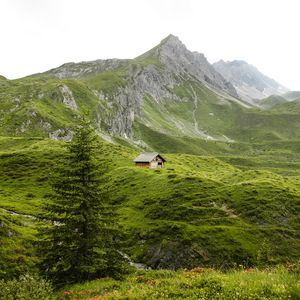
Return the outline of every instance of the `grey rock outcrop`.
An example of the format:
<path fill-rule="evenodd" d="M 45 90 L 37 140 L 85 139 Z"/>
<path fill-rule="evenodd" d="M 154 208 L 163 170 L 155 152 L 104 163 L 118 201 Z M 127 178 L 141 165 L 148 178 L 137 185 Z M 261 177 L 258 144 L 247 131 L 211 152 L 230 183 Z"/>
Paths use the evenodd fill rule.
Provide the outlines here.
<path fill-rule="evenodd" d="M 59 89 L 61 93 L 63 98 L 63 102 L 65 105 L 73 110 L 76 110 L 78 108 L 72 92 L 67 85 L 63 85 L 59 87 Z"/>
<path fill-rule="evenodd" d="M 128 69 L 127 74 L 127 83 L 124 87 L 120 87 L 114 95 L 105 95 L 106 100 L 111 104 L 109 105 L 115 108 L 113 118 L 111 115 L 106 118 L 106 123 L 108 123 L 112 134 L 117 134 L 127 138 L 133 138 L 133 123 L 136 117 L 143 117 L 143 111 L 142 106 L 144 97 L 151 97 L 158 105 L 162 105 L 168 98 L 178 102 L 180 99 L 177 95 L 171 92 L 172 89 L 177 81 L 176 81 L 173 73 L 167 70 L 161 71 L 152 65 L 141 66 L 133 63 Z"/>
<path fill-rule="evenodd" d="M 65 141 L 71 141 L 74 133 L 65 129 L 59 129 L 53 132 L 49 133 L 49 138 L 56 140 Z"/>

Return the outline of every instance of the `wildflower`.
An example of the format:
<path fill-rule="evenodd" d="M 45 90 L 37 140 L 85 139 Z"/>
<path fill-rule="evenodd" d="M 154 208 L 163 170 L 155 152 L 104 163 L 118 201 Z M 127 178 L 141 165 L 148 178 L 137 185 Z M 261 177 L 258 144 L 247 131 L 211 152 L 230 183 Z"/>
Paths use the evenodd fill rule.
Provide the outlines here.
<path fill-rule="evenodd" d="M 70 295 L 72 293 L 68 291 L 66 291 L 65 290 L 64 295 Z"/>

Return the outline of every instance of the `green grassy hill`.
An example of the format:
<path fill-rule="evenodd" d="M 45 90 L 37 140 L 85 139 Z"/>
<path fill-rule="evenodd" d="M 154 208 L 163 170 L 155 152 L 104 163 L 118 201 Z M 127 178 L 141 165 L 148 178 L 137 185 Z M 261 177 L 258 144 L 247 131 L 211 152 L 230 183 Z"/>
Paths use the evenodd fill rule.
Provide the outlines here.
<path fill-rule="evenodd" d="M 89 111 L 93 112 L 94 107 L 101 105 L 94 94 L 83 84 L 79 82 L 70 80 L 63 81 L 52 79 L 39 79 L 25 78 L 20 80 L 7 81 L 5 85 L 0 85 L 0 114 L 1 122 L 0 131 L 1 135 L 20 136 L 36 136 L 45 137 L 59 129 L 68 130 L 76 120 L 78 112 L 72 109 L 63 103 L 65 96 L 61 88 L 67 86 L 71 92 L 72 96 L 76 98 L 76 102 L 82 111 Z"/>
<path fill-rule="evenodd" d="M 286 113 L 297 115 L 300 111 L 300 99 L 280 104 L 278 104 L 272 108 L 273 111 L 279 113 Z"/>
<path fill-rule="evenodd" d="M 226 268 L 241 264 L 250 266 L 265 263 L 272 263 L 297 260 L 300 252 L 299 227 L 300 189 L 299 172 L 297 167 L 292 175 L 284 175 L 286 166 L 273 168 L 278 171 L 263 170 L 256 166 L 245 169 L 227 163 L 212 156 L 201 156 L 165 153 L 168 162 L 165 169 L 152 170 L 136 168 L 131 161 L 139 153 L 136 149 L 101 141 L 99 157 L 109 168 L 106 178 L 106 187 L 112 203 L 118 207 L 120 222 L 127 237 L 126 253 L 135 261 L 143 263 L 154 268 L 168 268 L 175 269 L 183 267 L 210 266 Z M 7 276 L 15 275 L 33 267 L 36 260 L 34 254 L 34 242 L 38 221 L 29 216 L 35 217 L 43 213 L 42 208 L 50 191 L 49 182 L 51 166 L 59 163 L 59 158 L 64 155 L 63 142 L 37 138 L 8 138 L 0 138 L 0 170 L 1 174 L 0 197 L 1 229 L 5 232 L 1 242 L 3 246 L 5 261 L 3 269 Z M 227 159 L 238 160 L 236 156 L 228 156 Z M 20 217 L 11 212 L 21 214 Z"/>
<path fill-rule="evenodd" d="M 261 100 L 260 99 L 259 105 L 264 108 L 268 109 L 274 107 L 275 105 L 282 104 L 287 102 L 286 98 L 285 98 L 282 96 L 277 95 L 273 95 Z"/>
<path fill-rule="evenodd" d="M 297 99 L 300 98 L 300 91 L 291 91 L 286 93 L 282 96 L 286 99 L 292 101 Z"/>

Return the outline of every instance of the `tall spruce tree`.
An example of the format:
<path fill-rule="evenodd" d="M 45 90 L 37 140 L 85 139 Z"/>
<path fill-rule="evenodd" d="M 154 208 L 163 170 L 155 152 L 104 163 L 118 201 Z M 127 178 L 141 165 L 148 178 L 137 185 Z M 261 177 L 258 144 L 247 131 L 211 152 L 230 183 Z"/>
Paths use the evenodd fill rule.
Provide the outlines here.
<path fill-rule="evenodd" d="M 47 213 L 44 217 L 52 221 L 40 231 L 39 251 L 41 258 L 41 271 L 57 284 L 62 283 L 76 282 L 102 276 L 117 276 L 125 270 L 124 260 L 118 249 L 119 232 L 115 224 L 115 216 L 108 202 L 106 193 L 101 189 L 103 166 L 97 163 L 96 154 L 99 149 L 94 129 L 87 120 L 81 119 L 80 124 L 76 130 L 72 141 L 67 146 L 67 154 L 52 180 L 53 194 L 46 208 Z"/>

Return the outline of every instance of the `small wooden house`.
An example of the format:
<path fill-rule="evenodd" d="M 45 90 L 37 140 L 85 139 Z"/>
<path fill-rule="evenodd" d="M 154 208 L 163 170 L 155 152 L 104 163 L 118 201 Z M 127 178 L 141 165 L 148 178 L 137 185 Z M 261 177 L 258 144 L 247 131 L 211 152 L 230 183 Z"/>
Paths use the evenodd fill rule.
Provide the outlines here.
<path fill-rule="evenodd" d="M 166 161 L 160 154 L 153 152 L 146 152 L 148 153 L 143 153 L 134 159 L 136 166 L 144 168 L 163 168 Z"/>

